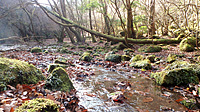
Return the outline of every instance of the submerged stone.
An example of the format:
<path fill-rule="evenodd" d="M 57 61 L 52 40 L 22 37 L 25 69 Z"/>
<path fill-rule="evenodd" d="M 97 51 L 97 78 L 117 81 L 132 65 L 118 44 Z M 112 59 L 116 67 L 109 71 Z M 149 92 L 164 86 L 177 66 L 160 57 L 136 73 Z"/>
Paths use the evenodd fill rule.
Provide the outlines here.
<path fill-rule="evenodd" d="M 1 91 L 5 90 L 7 85 L 11 85 L 15 87 L 18 84 L 35 84 L 39 81 L 41 80 L 45 80 L 45 78 L 42 74 L 42 72 L 33 65 L 26 62 L 14 59 L 2 58 L 0 58 L 0 83 L 1 87 L 5 87 L 4 88 L 0 88 L 0 92 Z"/>
<path fill-rule="evenodd" d="M 150 61 L 151 60 L 146 59 L 144 60 L 142 60 L 130 63 L 130 67 L 141 68 L 148 70 L 152 68 Z"/>
<path fill-rule="evenodd" d="M 48 76 L 46 81 L 45 88 L 52 90 L 64 91 L 68 91 L 69 93 L 73 88 L 74 90 L 74 87 L 68 75 L 65 70 L 65 69 L 62 68 L 62 67 L 59 67 L 55 68 L 49 76 Z"/>
<path fill-rule="evenodd" d="M 110 52 L 106 54 L 105 57 L 105 61 L 109 61 L 118 63 L 121 62 L 121 55 L 117 54 L 112 54 L 114 53 Z"/>
<path fill-rule="evenodd" d="M 17 108 L 14 112 L 59 112 L 59 109 L 57 105 L 53 100 L 42 98 L 38 98 L 31 100 L 27 101 Z"/>

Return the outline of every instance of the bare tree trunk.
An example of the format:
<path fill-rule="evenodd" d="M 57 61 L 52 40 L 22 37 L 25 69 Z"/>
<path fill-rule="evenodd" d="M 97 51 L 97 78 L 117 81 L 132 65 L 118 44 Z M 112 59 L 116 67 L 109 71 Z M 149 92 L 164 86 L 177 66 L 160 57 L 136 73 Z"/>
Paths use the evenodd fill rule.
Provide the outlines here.
<path fill-rule="evenodd" d="M 91 7 L 89 10 L 89 17 L 90 25 L 90 29 L 93 30 L 92 23 L 91 11 Z M 95 37 L 92 33 L 91 35 L 93 44 L 94 43 L 96 42 Z"/>
<path fill-rule="evenodd" d="M 154 35 L 156 30 L 155 27 L 155 22 L 154 18 L 155 14 L 155 0 L 151 0 L 150 5 L 150 16 L 149 21 L 150 29 L 149 34 L 150 36 Z"/>

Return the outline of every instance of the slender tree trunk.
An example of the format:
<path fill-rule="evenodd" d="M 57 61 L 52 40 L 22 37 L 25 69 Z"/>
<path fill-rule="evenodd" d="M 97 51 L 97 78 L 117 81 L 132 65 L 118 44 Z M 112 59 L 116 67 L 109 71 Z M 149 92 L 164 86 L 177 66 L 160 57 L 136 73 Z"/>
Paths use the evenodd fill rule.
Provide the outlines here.
<path fill-rule="evenodd" d="M 155 22 L 154 18 L 155 14 L 155 0 L 151 0 L 150 5 L 150 16 L 149 21 L 150 29 L 149 34 L 150 36 L 154 35 L 156 30 L 155 27 Z"/>
<path fill-rule="evenodd" d="M 89 12 L 89 17 L 90 25 L 90 29 L 93 30 L 92 22 L 91 9 L 90 7 Z M 95 37 L 92 33 L 91 35 L 93 44 L 94 43 L 96 42 Z"/>

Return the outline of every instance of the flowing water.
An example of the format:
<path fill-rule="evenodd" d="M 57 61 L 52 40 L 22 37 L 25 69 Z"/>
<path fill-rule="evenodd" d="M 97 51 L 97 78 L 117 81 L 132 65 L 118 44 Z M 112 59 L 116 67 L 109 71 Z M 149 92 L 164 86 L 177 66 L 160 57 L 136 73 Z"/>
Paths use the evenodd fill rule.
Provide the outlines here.
<path fill-rule="evenodd" d="M 74 83 L 76 85 L 74 85 L 77 91 L 78 91 L 77 95 L 80 96 L 80 102 L 79 104 L 84 106 L 88 111 L 101 112 L 132 112 L 140 110 L 161 111 L 167 110 L 176 111 L 182 111 L 187 109 L 182 105 L 181 105 L 174 101 L 175 100 L 182 96 L 178 93 L 174 93 L 166 91 L 161 91 L 161 87 L 156 85 L 155 85 L 154 81 L 153 81 L 147 77 L 139 75 L 140 74 L 133 74 L 130 72 L 115 72 L 99 67 L 94 66 L 91 68 L 95 69 L 95 75 L 93 76 L 88 77 L 85 81 L 80 82 L 78 81 Z M 122 94 L 127 98 L 122 101 L 125 103 L 120 103 L 114 102 L 111 98 L 115 91 L 116 95 L 117 93 Z M 131 83 L 131 87 L 129 87 L 124 90 L 118 90 L 118 88 L 117 84 L 120 84 L 122 81 Z M 170 96 L 167 97 L 162 94 L 166 94 Z"/>

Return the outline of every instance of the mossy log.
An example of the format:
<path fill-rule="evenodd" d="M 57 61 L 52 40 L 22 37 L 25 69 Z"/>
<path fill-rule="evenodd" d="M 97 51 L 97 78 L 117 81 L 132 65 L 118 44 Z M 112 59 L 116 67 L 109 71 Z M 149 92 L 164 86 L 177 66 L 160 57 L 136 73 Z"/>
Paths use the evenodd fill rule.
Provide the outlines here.
<path fill-rule="evenodd" d="M 67 27 L 76 27 L 81 29 L 93 35 L 94 35 L 105 38 L 108 40 L 116 42 L 124 42 L 125 44 L 125 38 L 120 37 L 116 37 L 109 35 L 104 34 L 93 30 L 91 30 L 83 26 L 79 25 L 68 19 L 62 16 L 55 12 L 53 12 L 42 6 L 35 0 L 36 2 L 40 7 L 47 15 L 49 17 L 55 21 L 53 22 L 55 22 L 60 25 Z M 127 38 L 127 42 L 129 43 L 138 44 L 176 44 L 180 42 L 182 40 L 176 39 L 135 39 Z M 53 15 L 58 18 L 65 22 L 66 24 L 60 22 L 50 17 L 48 13 L 51 13 L 49 14 Z"/>

